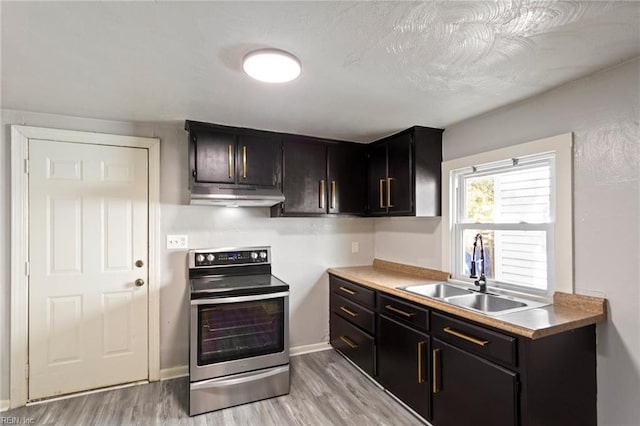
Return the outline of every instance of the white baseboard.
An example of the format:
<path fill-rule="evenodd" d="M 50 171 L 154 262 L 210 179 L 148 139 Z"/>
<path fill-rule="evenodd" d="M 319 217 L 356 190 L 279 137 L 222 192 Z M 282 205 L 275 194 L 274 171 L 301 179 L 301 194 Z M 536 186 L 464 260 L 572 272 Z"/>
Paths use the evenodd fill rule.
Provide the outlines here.
<path fill-rule="evenodd" d="M 10 400 L 0 400 L 0 412 L 2 412 L 7 411 L 10 407 Z"/>
<path fill-rule="evenodd" d="M 160 370 L 160 380 L 162 381 L 182 377 L 189 376 L 189 368 L 188 364 L 183 366 L 179 366 L 163 369 Z"/>
<path fill-rule="evenodd" d="M 293 347 L 289 349 L 290 356 L 296 356 L 314 352 L 322 351 L 332 349 L 332 346 L 328 342 L 320 343 L 302 346 Z"/>

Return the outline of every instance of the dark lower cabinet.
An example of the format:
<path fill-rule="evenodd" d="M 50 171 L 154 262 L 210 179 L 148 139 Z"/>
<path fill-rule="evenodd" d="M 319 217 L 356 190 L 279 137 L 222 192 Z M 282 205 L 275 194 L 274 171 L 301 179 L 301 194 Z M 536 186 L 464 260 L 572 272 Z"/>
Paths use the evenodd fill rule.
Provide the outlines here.
<path fill-rule="evenodd" d="M 597 426 L 596 341 L 595 324 L 535 339 L 511 335 L 504 331 L 447 313 L 334 276 L 330 276 L 331 344 L 415 412 L 435 426 Z"/>
<path fill-rule="evenodd" d="M 430 338 L 425 334 L 404 325 L 384 315 L 380 315 L 378 333 L 378 379 L 379 383 L 419 414 L 426 419 L 431 419 L 430 400 L 430 379 L 428 358 L 430 349 Z"/>
<path fill-rule="evenodd" d="M 361 330 L 336 314 L 332 313 L 331 318 L 330 337 L 332 346 L 340 351 L 350 359 L 364 371 L 372 377 L 375 373 L 375 345 L 374 338 Z"/>
<path fill-rule="evenodd" d="M 484 426 L 513 426 L 518 424 L 518 374 L 436 339 L 432 341 L 432 369 L 433 373 L 432 420 L 435 426 L 461 426 L 465 425 Z"/>

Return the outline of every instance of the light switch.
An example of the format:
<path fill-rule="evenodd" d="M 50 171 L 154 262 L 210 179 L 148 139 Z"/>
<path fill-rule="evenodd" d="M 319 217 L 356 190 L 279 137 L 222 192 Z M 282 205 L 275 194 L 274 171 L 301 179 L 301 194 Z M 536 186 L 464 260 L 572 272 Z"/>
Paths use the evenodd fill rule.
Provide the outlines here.
<path fill-rule="evenodd" d="M 359 242 L 355 241 L 354 240 L 351 244 L 351 252 L 354 253 L 358 253 L 359 251 Z"/>

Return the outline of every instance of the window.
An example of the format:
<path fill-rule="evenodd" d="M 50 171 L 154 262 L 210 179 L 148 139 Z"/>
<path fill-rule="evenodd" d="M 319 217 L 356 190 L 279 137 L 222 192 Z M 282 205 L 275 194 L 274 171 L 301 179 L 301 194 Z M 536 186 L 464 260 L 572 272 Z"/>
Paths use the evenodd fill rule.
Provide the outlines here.
<path fill-rule="evenodd" d="M 484 249 L 484 269 L 486 277 L 495 286 L 524 287 L 535 292 L 548 292 L 548 269 L 554 265 L 551 251 L 554 228 L 553 219 L 552 190 L 554 186 L 554 154 L 514 159 L 481 165 L 454 171 L 453 176 L 455 188 L 453 233 L 454 249 L 456 253 L 453 274 L 458 279 L 469 277 L 475 236 L 482 235 Z"/>
<path fill-rule="evenodd" d="M 489 286 L 522 292 L 547 298 L 555 291 L 573 292 L 571 174 L 571 133 L 455 160 L 443 162 L 443 200 L 448 200 L 443 207 L 443 217 L 446 231 L 443 237 L 443 269 L 451 272 L 452 279 L 471 282 L 470 276 L 474 240 L 480 234 L 484 248 L 484 271 Z M 479 260 L 479 252 L 474 260 Z"/>

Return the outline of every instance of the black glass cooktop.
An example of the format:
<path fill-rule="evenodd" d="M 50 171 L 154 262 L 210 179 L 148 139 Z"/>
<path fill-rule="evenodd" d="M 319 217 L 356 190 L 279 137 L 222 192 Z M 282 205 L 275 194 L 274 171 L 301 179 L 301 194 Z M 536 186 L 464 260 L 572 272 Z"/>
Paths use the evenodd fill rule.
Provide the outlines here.
<path fill-rule="evenodd" d="M 235 275 L 231 276 L 225 275 L 214 275 L 191 278 L 190 282 L 191 288 L 191 299 L 195 299 L 215 297 L 224 297 L 236 295 L 248 295 L 272 293 L 289 290 L 289 285 L 285 283 L 276 277 L 270 274 L 255 274 L 251 275 Z"/>

